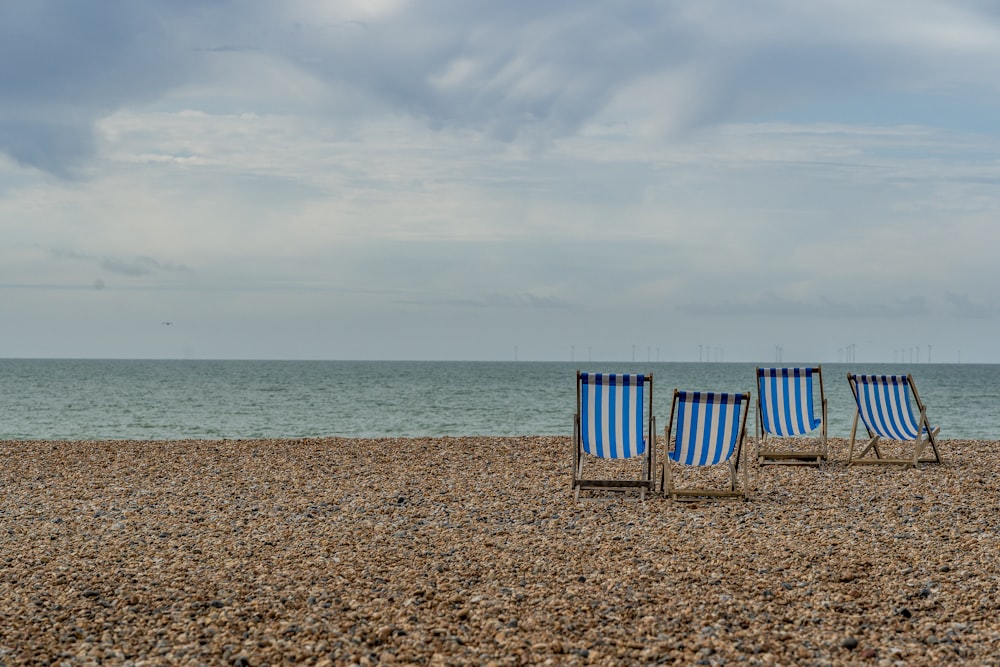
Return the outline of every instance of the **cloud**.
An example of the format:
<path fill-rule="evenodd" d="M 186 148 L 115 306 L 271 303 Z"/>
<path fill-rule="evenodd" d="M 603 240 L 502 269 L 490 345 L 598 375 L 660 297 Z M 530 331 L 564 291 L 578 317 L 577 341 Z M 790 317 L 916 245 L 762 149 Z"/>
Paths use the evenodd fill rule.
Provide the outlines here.
<path fill-rule="evenodd" d="M 579 306 L 570 301 L 559 297 L 551 296 L 539 296 L 531 293 L 511 294 L 502 294 L 498 293 L 484 296 L 479 298 L 445 299 L 397 299 L 395 303 L 416 305 L 447 306 L 466 308 L 498 308 L 502 309 L 515 308 L 548 309 L 565 309 Z"/>
<path fill-rule="evenodd" d="M 231 0 L 76 3 L 61 0 L 31 1 L 0 6 L 0 149 L 20 164 L 66 177 L 80 174 L 98 149 L 93 124 L 117 110 L 161 102 L 171 94 L 196 95 L 229 106 L 255 103 L 227 87 L 237 82 L 265 108 L 289 100 L 264 73 L 276 66 L 300 71 L 325 88 L 329 95 L 300 99 L 314 118 L 328 123 L 351 122 L 377 114 L 417 117 L 435 129 L 450 128 L 477 132 L 502 142 L 522 142 L 535 148 L 576 133 L 593 121 L 636 122 L 658 133 L 676 133 L 822 100 L 886 90 L 924 90 L 959 84 L 996 90 L 998 78 L 991 64 L 1000 58 L 1000 29 L 996 12 L 973 0 L 943 4 L 935 2 L 844 3 L 832 0 L 803 4 L 786 1 L 609 4 L 570 2 L 469 3 L 458 0 L 381 3 L 238 2 Z"/>
<path fill-rule="evenodd" d="M 945 296 L 954 317 L 966 319 L 985 319 L 994 317 L 998 314 L 998 310 L 996 306 L 989 305 L 975 302 L 966 294 L 959 294 L 948 292 Z"/>
<path fill-rule="evenodd" d="M 75 176 L 95 153 L 94 122 L 116 109 L 157 99 L 165 92 L 191 78 L 197 71 L 191 48 L 183 36 L 197 30 L 200 12 L 208 13 L 220 3 L 209 0 L 202 5 L 190 2 L 135 2 L 112 0 L 95 5 L 55 0 L 39 0 L 28 3 L 13 2 L 0 4 L 0 87 L 5 91 L 0 106 L 0 149 L 21 165 L 40 169 L 64 177 Z"/>
<path fill-rule="evenodd" d="M 808 301 L 787 299 L 769 292 L 752 301 L 726 301 L 719 303 L 685 303 L 678 305 L 677 309 L 686 314 L 720 317 L 776 317 L 812 319 L 816 318 L 847 319 L 871 319 L 921 317 L 929 314 L 929 309 L 924 297 L 917 296 L 907 297 L 883 303 L 851 303 L 835 301 L 823 296 Z"/>
<path fill-rule="evenodd" d="M 130 260 L 123 260 L 119 258 L 105 258 L 100 261 L 101 268 L 112 273 L 128 276 L 140 276 L 162 271 L 171 271 L 186 270 L 181 266 L 161 262 L 149 257 L 137 257 Z"/>
<path fill-rule="evenodd" d="M 9 308 L 26 329 L 81 297 L 78 286 L 116 318 L 191 308 L 225 342 L 254 319 L 300 324 L 287 329 L 321 331 L 314 321 L 350 322 L 360 347 L 346 349 L 318 334 L 315 356 L 377 354 L 404 331 L 415 355 L 486 357 L 531 333 L 562 355 L 571 331 L 577 345 L 617 349 L 624 319 L 639 318 L 653 345 L 702 343 L 756 317 L 747 345 L 800 331 L 802 342 L 816 343 L 818 329 L 841 341 L 863 328 L 874 348 L 888 318 L 920 317 L 941 330 L 934 345 L 977 328 L 946 326 L 946 312 L 979 320 L 986 341 L 995 285 L 1000 137 L 994 119 L 1000 111 L 998 13 L 976 0 L 866 3 L 853 0 L 662 3 L 534 2 L 235 0 L 73 3 L 42 0 L 0 4 L 0 286 L 37 286 L 8 292 Z M 459 352 L 449 334 L 472 327 Z"/>
<path fill-rule="evenodd" d="M 120 275 L 132 277 L 143 276 L 159 272 L 171 272 L 178 271 L 183 272 L 189 270 L 183 265 L 170 262 L 166 262 L 147 256 L 140 256 L 128 259 L 117 257 L 99 257 L 79 252 L 73 249 L 60 246 L 50 248 L 51 255 L 57 259 L 63 260 L 82 261 L 95 263 L 102 269 L 108 272 Z"/>

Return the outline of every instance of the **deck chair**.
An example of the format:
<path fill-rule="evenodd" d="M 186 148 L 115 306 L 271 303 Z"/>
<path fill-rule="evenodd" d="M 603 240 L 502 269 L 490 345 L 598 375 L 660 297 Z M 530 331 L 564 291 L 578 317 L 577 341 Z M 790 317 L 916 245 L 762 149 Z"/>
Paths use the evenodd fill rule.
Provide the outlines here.
<path fill-rule="evenodd" d="M 638 490 L 641 499 L 655 490 L 653 472 L 655 465 L 655 419 L 652 414 L 653 375 L 589 373 L 577 371 L 577 411 L 574 417 L 572 488 L 578 501 L 582 490 L 615 490 L 625 492 Z M 616 478 L 584 478 L 586 460 L 594 459 L 617 460 L 640 458 L 640 466 L 626 464 L 619 467 Z M 637 468 L 634 478 L 627 478 L 629 468 Z M 645 412 L 647 425 L 645 432 L 643 426 Z M 609 464 L 603 464 L 600 469 L 607 470 Z"/>
<path fill-rule="evenodd" d="M 665 432 L 668 451 L 661 475 L 661 490 L 676 500 L 700 497 L 735 496 L 749 497 L 749 480 L 745 461 L 741 461 L 745 438 L 745 426 L 751 398 L 750 393 L 731 393 L 697 392 L 675 390 L 671 410 L 670 420 Z M 713 489 L 705 487 L 679 488 L 675 486 L 673 468 L 674 464 L 703 467 L 724 464 L 728 467 L 728 483 L 726 489 Z M 742 485 L 737 479 L 742 468 Z M 675 438 L 671 447 L 671 430 Z M 672 429 L 676 418 L 676 430 Z"/>
<path fill-rule="evenodd" d="M 827 428 L 827 402 L 824 394 L 821 366 L 802 368 L 757 368 L 757 425 L 758 459 L 761 464 L 784 464 L 817 465 L 828 458 Z M 820 416 L 816 417 L 814 400 L 817 389 L 819 394 Z M 815 438 L 804 438 L 818 429 Z"/>
<path fill-rule="evenodd" d="M 937 446 L 937 435 L 940 429 L 931 427 L 927 418 L 926 409 L 920 399 L 911 375 L 856 375 L 849 372 L 847 376 L 857 407 L 852 427 L 848 464 L 900 464 L 914 467 L 921 462 L 943 462 Z M 912 455 L 905 458 L 889 458 L 882 455 L 878 445 L 881 439 L 898 441 L 912 448 Z M 856 458 L 854 452 L 857 428 L 859 420 L 864 424 L 870 440 Z M 922 457 L 929 445 L 932 457 Z M 870 453 L 874 453 L 874 458 L 864 458 Z M 917 408 L 916 414 L 910 398 Z"/>

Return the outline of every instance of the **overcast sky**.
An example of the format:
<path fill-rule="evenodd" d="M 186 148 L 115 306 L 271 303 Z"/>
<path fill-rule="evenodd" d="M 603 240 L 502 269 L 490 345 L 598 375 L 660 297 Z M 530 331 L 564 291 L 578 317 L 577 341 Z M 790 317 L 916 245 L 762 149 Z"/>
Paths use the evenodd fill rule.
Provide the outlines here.
<path fill-rule="evenodd" d="M 834 362 L 851 346 L 857 362 L 927 361 L 1000 363 L 1000 5 L 990 0 L 501 1 L 405 0 L 7 0 L 0 13 L 0 357 L 234 358 L 584 360 L 775 361 Z"/>

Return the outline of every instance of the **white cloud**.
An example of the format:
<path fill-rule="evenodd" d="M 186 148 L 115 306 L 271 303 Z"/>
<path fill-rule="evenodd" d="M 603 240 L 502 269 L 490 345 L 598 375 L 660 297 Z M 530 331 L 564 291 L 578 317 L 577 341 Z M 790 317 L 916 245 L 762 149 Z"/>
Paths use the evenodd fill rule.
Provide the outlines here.
<path fill-rule="evenodd" d="M 760 2 L 634 5 L 430 2 L 316 3 L 119 3 L 55 21 L 61 2 L 0 9 L 0 61 L 28 63 L 20 70 L 0 69 L 0 155 L 0 293 L 17 321 L 8 355 L 163 356 L 164 336 L 188 336 L 176 347 L 208 356 L 374 356 L 391 347 L 397 356 L 506 358 L 517 340 L 525 358 L 563 355 L 568 345 L 612 352 L 635 343 L 682 357 L 699 344 L 727 345 L 730 359 L 758 355 L 780 336 L 827 353 L 855 337 L 874 353 L 896 327 L 917 324 L 942 352 L 960 335 L 947 326 L 949 315 L 971 322 L 960 338 L 969 360 L 972 335 L 985 355 L 993 352 L 996 219 L 1000 206 L 1000 137 L 988 120 L 1000 105 L 996 66 L 1000 17 L 977 3 Z M 58 324 L 89 310 L 102 316 L 114 335 Z M 170 333 L 139 334 L 145 320 L 199 322 Z M 631 320 L 648 340 L 621 332 L 621 320 Z"/>

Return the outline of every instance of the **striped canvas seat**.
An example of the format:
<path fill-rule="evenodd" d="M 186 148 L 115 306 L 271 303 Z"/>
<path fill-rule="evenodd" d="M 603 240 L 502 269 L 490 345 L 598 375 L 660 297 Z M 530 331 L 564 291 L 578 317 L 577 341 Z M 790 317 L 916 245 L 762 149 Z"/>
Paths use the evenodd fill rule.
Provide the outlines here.
<path fill-rule="evenodd" d="M 573 488 L 578 496 L 581 489 L 638 489 L 643 498 L 647 490 L 652 492 L 655 449 L 650 443 L 655 429 L 652 414 L 652 376 L 639 374 L 591 373 L 577 372 L 577 411 L 574 422 L 574 465 Z M 586 456 L 608 459 L 630 459 L 639 457 L 643 460 L 637 479 L 582 479 Z"/>
<path fill-rule="evenodd" d="M 857 407 L 852 428 L 849 460 L 850 464 L 879 463 L 902 464 L 915 466 L 919 462 L 941 462 L 936 440 L 938 429 L 932 429 L 927 419 L 926 410 L 920 399 L 911 375 L 857 375 L 848 373 L 848 379 Z M 878 446 L 880 438 L 913 444 L 913 457 L 901 458 L 884 458 Z M 858 420 L 864 424 L 870 439 L 868 444 L 857 457 L 853 456 Z M 933 454 L 933 458 L 921 458 L 923 452 L 929 444 Z M 865 458 L 870 452 L 874 454 L 874 458 Z"/>
<path fill-rule="evenodd" d="M 664 467 L 665 480 L 664 493 L 670 494 L 675 499 L 679 496 L 748 496 L 748 485 L 746 467 L 741 460 L 745 434 L 745 426 L 750 393 L 691 392 L 675 390 L 670 419 L 666 432 L 668 447 L 673 433 L 673 447 L 669 450 L 667 463 Z M 672 466 L 674 462 L 684 465 L 702 467 L 725 463 L 729 470 L 729 485 L 725 490 L 702 488 L 677 488 L 674 484 Z M 738 490 L 737 475 L 741 465 L 744 471 L 742 490 Z"/>
<path fill-rule="evenodd" d="M 584 451 L 589 454 L 603 458 L 629 458 L 643 454 L 647 445 L 643 433 L 643 399 L 645 379 L 644 375 L 581 373 L 582 390 L 581 403 L 581 434 Z"/>
<path fill-rule="evenodd" d="M 816 464 L 827 458 L 826 401 L 823 391 L 821 366 L 801 368 L 757 368 L 758 395 L 757 402 L 759 457 L 761 463 L 783 463 Z M 803 449 L 801 438 L 813 433 L 819 427 L 818 444 L 808 443 L 812 448 Z M 821 416 L 817 417 L 815 413 L 815 396 L 818 391 Z M 779 448 L 774 444 L 779 438 L 784 444 Z"/>

